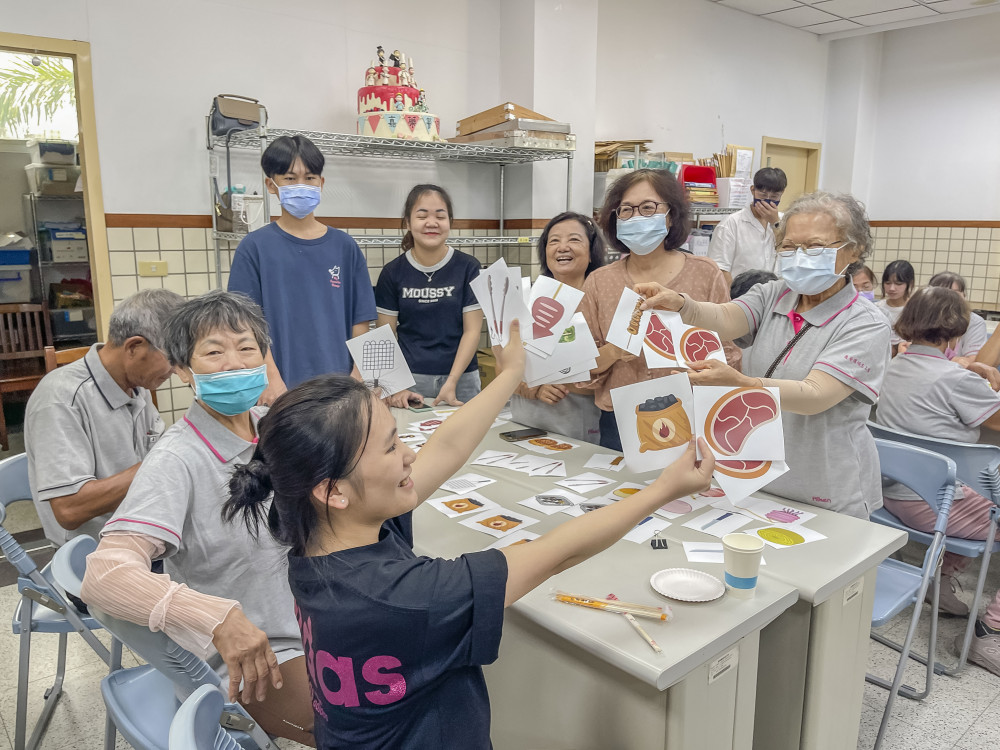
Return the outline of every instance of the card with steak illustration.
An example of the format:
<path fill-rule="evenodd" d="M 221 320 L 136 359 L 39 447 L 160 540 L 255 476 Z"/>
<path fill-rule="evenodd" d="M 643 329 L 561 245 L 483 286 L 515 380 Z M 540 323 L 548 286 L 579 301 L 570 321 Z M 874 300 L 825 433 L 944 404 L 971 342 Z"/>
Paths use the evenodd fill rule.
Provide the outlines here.
<path fill-rule="evenodd" d="M 706 329 L 689 326 L 681 322 L 679 314 L 675 319 L 671 319 L 670 328 L 675 348 L 675 355 L 681 367 L 685 367 L 696 361 L 715 360 L 725 363 L 726 359 L 722 344 L 717 334 Z"/>
<path fill-rule="evenodd" d="M 528 303 L 528 314 L 531 318 L 530 322 L 526 322 L 522 332 L 522 337 L 528 350 L 545 357 L 553 353 L 564 332 L 569 325 L 583 297 L 582 291 L 547 276 L 539 276 L 532 287 Z"/>
<path fill-rule="evenodd" d="M 491 509 L 499 509 L 498 504 L 475 492 L 467 492 L 463 494 L 457 494 L 426 500 L 427 504 L 451 518 L 470 516 Z"/>
<path fill-rule="evenodd" d="M 538 522 L 538 520 L 525 515 L 502 508 L 495 508 L 474 516 L 461 519 L 460 524 L 495 537 L 500 538 Z"/>
<path fill-rule="evenodd" d="M 728 499 L 734 506 L 741 507 L 753 493 L 763 488 L 789 470 L 784 461 L 754 460 L 730 460 L 717 458 L 714 478 L 725 492 Z"/>
<path fill-rule="evenodd" d="M 626 464 L 631 471 L 642 472 L 665 468 L 682 454 L 695 431 L 695 412 L 691 384 L 685 372 L 613 389 L 611 395 Z"/>
<path fill-rule="evenodd" d="M 785 455 L 779 393 L 778 388 L 699 386 L 694 388 L 694 410 L 697 420 L 696 434 L 703 436 L 718 459 L 784 460 Z"/>
<path fill-rule="evenodd" d="M 610 343 L 634 355 L 638 355 L 642 350 L 644 338 L 652 312 L 639 310 L 644 299 L 632 290 L 626 287 L 623 291 L 605 339 Z"/>
<path fill-rule="evenodd" d="M 653 311 L 649 318 L 643 341 L 643 352 L 646 363 L 650 369 L 663 368 L 686 368 L 686 364 L 679 361 L 676 354 L 672 332 L 672 326 L 683 326 L 678 313 L 665 311 Z"/>

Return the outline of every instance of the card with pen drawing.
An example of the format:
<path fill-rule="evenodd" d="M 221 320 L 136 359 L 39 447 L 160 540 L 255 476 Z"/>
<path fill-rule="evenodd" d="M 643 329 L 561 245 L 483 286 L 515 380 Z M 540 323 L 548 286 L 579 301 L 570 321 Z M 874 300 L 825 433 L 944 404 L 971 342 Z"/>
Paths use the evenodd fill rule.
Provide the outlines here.
<path fill-rule="evenodd" d="M 747 515 L 743 515 L 736 511 L 727 511 L 713 508 L 707 512 L 698 516 L 691 520 L 684 523 L 683 526 L 721 538 L 727 534 L 738 530 L 749 523 L 754 519 Z"/>
<path fill-rule="evenodd" d="M 500 507 L 460 520 L 460 524 L 495 537 L 500 538 L 539 522 L 538 519 Z"/>
<path fill-rule="evenodd" d="M 502 257 L 478 275 L 470 285 L 483 311 L 491 345 L 505 346 L 509 340 L 511 322 L 516 319 L 527 325 L 528 319 L 524 306 L 520 267 L 509 268 Z"/>

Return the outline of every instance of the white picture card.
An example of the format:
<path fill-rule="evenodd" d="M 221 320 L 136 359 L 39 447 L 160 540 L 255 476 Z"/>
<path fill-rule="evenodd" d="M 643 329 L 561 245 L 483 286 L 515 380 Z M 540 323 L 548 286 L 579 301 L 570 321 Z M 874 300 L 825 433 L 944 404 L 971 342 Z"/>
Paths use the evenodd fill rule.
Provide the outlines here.
<path fill-rule="evenodd" d="M 686 372 L 612 389 L 611 396 L 626 464 L 631 471 L 639 473 L 664 468 L 682 455 L 693 436 L 695 428 L 692 389 Z"/>
<path fill-rule="evenodd" d="M 643 340 L 643 354 L 647 365 L 650 369 L 665 368 L 686 368 L 686 364 L 678 360 L 675 349 L 672 331 L 674 326 L 683 326 L 679 314 L 675 312 L 661 311 L 652 311 L 647 323 Z"/>
<path fill-rule="evenodd" d="M 557 344 L 570 324 L 583 297 L 582 291 L 548 276 L 541 275 L 537 278 L 531 289 L 522 335 L 527 348 L 546 357 L 554 352 Z"/>
<path fill-rule="evenodd" d="M 652 311 L 642 311 L 638 308 L 645 299 L 629 288 L 625 287 L 623 291 L 612 320 L 606 337 L 606 341 L 634 355 L 639 355 L 642 350 L 644 336 Z"/>
<path fill-rule="evenodd" d="M 415 381 L 407 364 L 391 327 L 387 324 L 369 331 L 346 342 L 349 351 L 363 379 L 372 381 L 389 396 L 415 385 Z"/>
<path fill-rule="evenodd" d="M 520 268 L 509 268 L 502 257 L 478 275 L 470 285 L 483 311 L 490 338 L 491 345 L 505 346 L 509 342 L 510 326 L 513 320 L 526 321 L 523 301 Z"/>
<path fill-rule="evenodd" d="M 717 458 L 733 460 L 784 460 L 785 455 L 779 389 L 771 387 L 754 387 L 696 386 L 694 390 L 695 433 L 704 438 Z"/>
<path fill-rule="evenodd" d="M 590 380 L 589 371 L 595 366 L 598 350 L 590 330 L 582 313 L 575 313 L 556 339 L 551 356 L 541 356 L 528 349 L 526 358 L 524 379 L 530 387 L 552 382 L 573 373 L 583 372 L 585 376 L 578 380 Z"/>
<path fill-rule="evenodd" d="M 675 355 L 681 367 L 688 367 L 693 362 L 700 361 L 715 360 L 726 364 L 725 353 L 720 339 L 717 333 L 703 328 L 685 325 L 678 314 L 676 318 L 672 318 L 670 324 L 675 350 Z"/>
<path fill-rule="evenodd" d="M 516 531 L 520 531 L 528 526 L 538 523 L 538 519 L 501 507 L 498 507 L 459 521 L 460 524 L 498 538 L 504 537 Z"/>

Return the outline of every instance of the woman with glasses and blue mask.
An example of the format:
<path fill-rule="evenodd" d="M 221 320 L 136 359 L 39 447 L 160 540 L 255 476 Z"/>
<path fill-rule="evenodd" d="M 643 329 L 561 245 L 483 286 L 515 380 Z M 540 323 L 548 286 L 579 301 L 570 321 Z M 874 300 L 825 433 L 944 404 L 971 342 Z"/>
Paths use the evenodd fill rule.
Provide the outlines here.
<path fill-rule="evenodd" d="M 194 390 L 194 401 L 183 417 L 163 434 L 140 466 L 126 496 L 104 528 L 98 549 L 89 556 L 80 598 L 115 617 L 162 631 L 227 676 L 230 701 L 238 698 L 266 732 L 314 746 L 312 709 L 301 639 L 288 580 L 286 554 L 268 534 L 254 539 L 244 527 L 224 523 L 221 512 L 231 474 L 251 458 L 257 441 L 257 425 L 267 408 L 255 406 L 268 384 L 265 361 L 268 344 L 268 328 L 258 306 L 246 296 L 217 290 L 182 303 L 168 320 L 164 334 L 167 355 L 179 378 Z M 153 560 L 164 560 L 164 576 L 149 572 Z"/>
<path fill-rule="evenodd" d="M 890 357 L 890 328 L 883 314 L 863 300 L 850 281 L 873 247 L 869 223 L 863 206 L 851 196 L 819 192 L 798 197 L 785 213 L 776 237 L 782 279 L 755 287 L 735 302 L 721 305 L 701 302 L 656 284 L 640 284 L 634 289 L 647 298 L 643 308 L 679 311 L 684 322 L 718 331 L 722 339 L 732 338 L 745 347 L 742 374 L 719 362 L 694 363 L 690 377 L 693 384 L 741 387 L 777 387 L 780 391 L 788 472 L 771 483 L 766 490 L 779 496 L 864 518 L 883 504 L 877 450 L 865 424 L 876 401 Z"/>
<path fill-rule="evenodd" d="M 623 175 L 610 186 L 598 222 L 609 246 L 622 254 L 620 259 L 591 273 L 582 286 L 586 296 L 580 306 L 599 349 L 599 356 L 588 387 L 595 390 L 595 402 L 600 410 L 600 444 L 609 449 L 622 450 L 610 393 L 615 388 L 671 374 L 671 369 L 648 369 L 642 356 L 634 356 L 607 342 L 606 338 L 623 289 L 649 283 L 660 285 L 698 300 L 720 303 L 729 301 L 729 285 L 714 261 L 678 250 L 688 237 L 690 226 L 688 203 L 681 187 L 671 174 L 663 170 L 641 169 Z M 736 369 L 740 366 L 740 350 L 726 339 L 724 343 L 728 362 Z"/>

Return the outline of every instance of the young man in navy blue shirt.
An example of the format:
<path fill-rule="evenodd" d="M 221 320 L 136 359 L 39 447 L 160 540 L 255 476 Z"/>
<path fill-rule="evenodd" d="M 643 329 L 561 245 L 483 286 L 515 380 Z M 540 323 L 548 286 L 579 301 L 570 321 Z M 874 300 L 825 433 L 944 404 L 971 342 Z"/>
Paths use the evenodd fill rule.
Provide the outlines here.
<path fill-rule="evenodd" d="M 345 342 L 368 331 L 370 322 L 376 319 L 375 300 L 366 260 L 355 240 L 344 232 L 320 223 L 313 214 L 322 197 L 324 156 L 308 138 L 299 135 L 279 137 L 269 145 L 260 159 L 268 191 L 280 199 L 282 216 L 241 240 L 233 259 L 228 286 L 229 291 L 246 293 L 262 308 L 273 338 L 266 359 L 269 386 L 260 399 L 267 406 L 287 389 L 317 375 L 335 372 L 357 374 Z"/>

